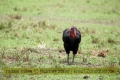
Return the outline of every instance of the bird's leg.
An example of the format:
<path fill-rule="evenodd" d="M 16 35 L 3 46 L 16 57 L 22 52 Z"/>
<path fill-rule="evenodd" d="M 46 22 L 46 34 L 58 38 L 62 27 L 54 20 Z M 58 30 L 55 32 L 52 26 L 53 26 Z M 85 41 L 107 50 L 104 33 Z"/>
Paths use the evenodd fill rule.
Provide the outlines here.
<path fill-rule="evenodd" d="M 73 58 L 72 63 L 74 63 L 74 60 L 75 54 L 73 54 Z"/>
<path fill-rule="evenodd" d="M 69 65 L 69 54 L 67 54 L 67 61 Z"/>

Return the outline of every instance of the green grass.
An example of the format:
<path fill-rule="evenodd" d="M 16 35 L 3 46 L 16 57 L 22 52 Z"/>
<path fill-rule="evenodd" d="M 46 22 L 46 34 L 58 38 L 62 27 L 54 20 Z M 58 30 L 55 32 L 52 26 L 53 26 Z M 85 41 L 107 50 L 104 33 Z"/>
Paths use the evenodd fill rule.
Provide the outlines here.
<path fill-rule="evenodd" d="M 23 79 L 28 80 L 34 80 L 38 79 L 45 80 L 43 79 L 49 80 L 47 79 L 53 80 L 60 79 L 62 78 L 66 80 L 84 80 L 84 76 L 88 75 L 89 76 L 88 80 L 101 80 L 98 78 L 102 77 L 105 80 L 118 80 L 120 79 L 119 74 L 111 75 L 112 74 L 107 75 L 101 74 L 102 75 L 96 74 L 82 74 L 78 75 L 74 74 L 73 75 L 65 74 L 55 75 L 51 74 L 43 75 L 21 75 L 23 74 L 17 75 L 18 74 L 12 75 L 13 74 L 7 75 L 3 74 L 3 68 L 7 67 L 10 68 L 44 68 L 42 67 L 49 68 L 54 68 L 61 67 L 59 68 L 77 67 L 81 67 L 79 68 L 86 67 L 94 68 L 115 67 L 120 68 L 120 54 L 119 56 L 120 48 L 120 15 L 120 4 L 119 6 L 120 1 L 118 0 L 110 0 L 112 1 L 106 0 L 73 0 L 75 1 L 69 0 L 62 0 L 60 1 L 56 0 L 52 1 L 48 0 L 12 0 L 0 0 L 0 80 L 8 80 L 6 79 L 12 80 L 16 79 L 19 80 Z M 63 46 L 62 37 L 62 33 L 64 29 L 69 28 L 72 26 L 73 25 L 74 25 L 80 30 L 82 35 L 82 39 L 78 53 L 75 58 L 75 63 L 70 65 L 67 65 L 66 60 L 67 55 L 65 54 Z M 102 54 L 106 57 L 99 57 L 98 54 Z M 72 54 L 70 54 L 70 63 L 72 60 Z M 61 49 L 63 52 L 60 53 Z"/>

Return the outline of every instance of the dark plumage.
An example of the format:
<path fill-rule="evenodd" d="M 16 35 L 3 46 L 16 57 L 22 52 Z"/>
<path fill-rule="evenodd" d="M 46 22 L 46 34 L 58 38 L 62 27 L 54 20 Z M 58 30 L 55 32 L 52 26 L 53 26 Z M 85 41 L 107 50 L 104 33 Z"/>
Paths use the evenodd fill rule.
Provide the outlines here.
<path fill-rule="evenodd" d="M 77 28 L 73 26 L 71 29 L 65 29 L 63 32 L 63 36 L 62 37 L 64 44 L 64 48 L 67 54 L 67 61 L 69 65 L 69 55 L 70 51 L 73 51 L 73 57 L 72 64 L 74 62 L 74 58 L 76 53 L 77 53 L 79 45 L 81 41 L 81 34 L 79 30 L 77 30 Z"/>

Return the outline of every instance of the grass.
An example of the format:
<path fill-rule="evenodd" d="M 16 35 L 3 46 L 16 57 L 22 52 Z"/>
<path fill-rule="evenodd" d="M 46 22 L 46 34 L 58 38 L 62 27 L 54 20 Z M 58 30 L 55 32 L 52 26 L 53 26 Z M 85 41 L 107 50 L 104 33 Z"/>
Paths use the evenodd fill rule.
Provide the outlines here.
<path fill-rule="evenodd" d="M 73 75 L 65 74 L 67 75 L 62 74 L 58 75 L 49 74 L 45 75 L 21 75 L 23 74 L 17 75 L 18 74 L 12 75 L 13 74 L 7 75 L 3 74 L 3 68 L 7 67 L 10 68 L 44 68 L 42 67 L 50 68 L 54 68 L 61 67 L 59 68 L 76 67 L 81 67 L 79 68 L 86 67 L 96 68 L 101 67 L 115 67 L 120 68 L 120 58 L 119 54 L 120 50 L 120 29 L 120 19 L 120 9 L 119 0 L 110 0 L 112 1 L 106 0 L 95 0 L 97 1 L 91 0 L 84 0 L 86 1 L 78 0 L 71 1 L 65 0 L 60 1 L 56 0 L 55 1 L 45 0 L 33 0 L 35 1 L 29 0 L 8 0 L 3 0 L 1 1 L 0 2 L 0 75 L 1 73 L 0 78 L 1 80 L 5 80 L 9 79 L 11 80 L 15 79 L 19 80 L 23 79 L 27 80 L 44 79 L 51 79 L 49 80 L 64 78 L 62 79 L 69 80 L 67 79 L 74 80 L 72 79 L 79 80 L 85 80 L 84 76 L 89 76 L 88 79 L 91 80 L 97 80 L 95 79 L 101 80 L 100 77 L 104 80 L 118 80 L 120 79 L 119 74 L 111 75 L 112 74 L 107 75 L 101 74 L 82 74 L 78 75 L 74 74 Z M 82 35 L 82 39 L 78 53 L 75 58 L 75 63 L 70 65 L 67 65 L 66 60 L 67 55 L 65 54 L 63 46 L 62 37 L 62 33 L 64 29 L 69 28 L 72 26 L 73 25 L 74 25 L 80 30 Z M 70 61 L 72 61 L 72 54 L 70 54 Z"/>

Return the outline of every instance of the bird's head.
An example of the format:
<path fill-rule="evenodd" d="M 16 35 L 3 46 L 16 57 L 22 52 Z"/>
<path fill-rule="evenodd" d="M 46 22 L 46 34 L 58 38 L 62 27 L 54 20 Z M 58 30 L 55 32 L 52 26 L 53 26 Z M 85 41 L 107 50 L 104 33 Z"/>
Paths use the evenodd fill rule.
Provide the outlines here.
<path fill-rule="evenodd" d="M 77 28 L 74 26 L 72 26 L 70 30 L 70 34 L 72 38 L 75 38 L 77 33 Z"/>

